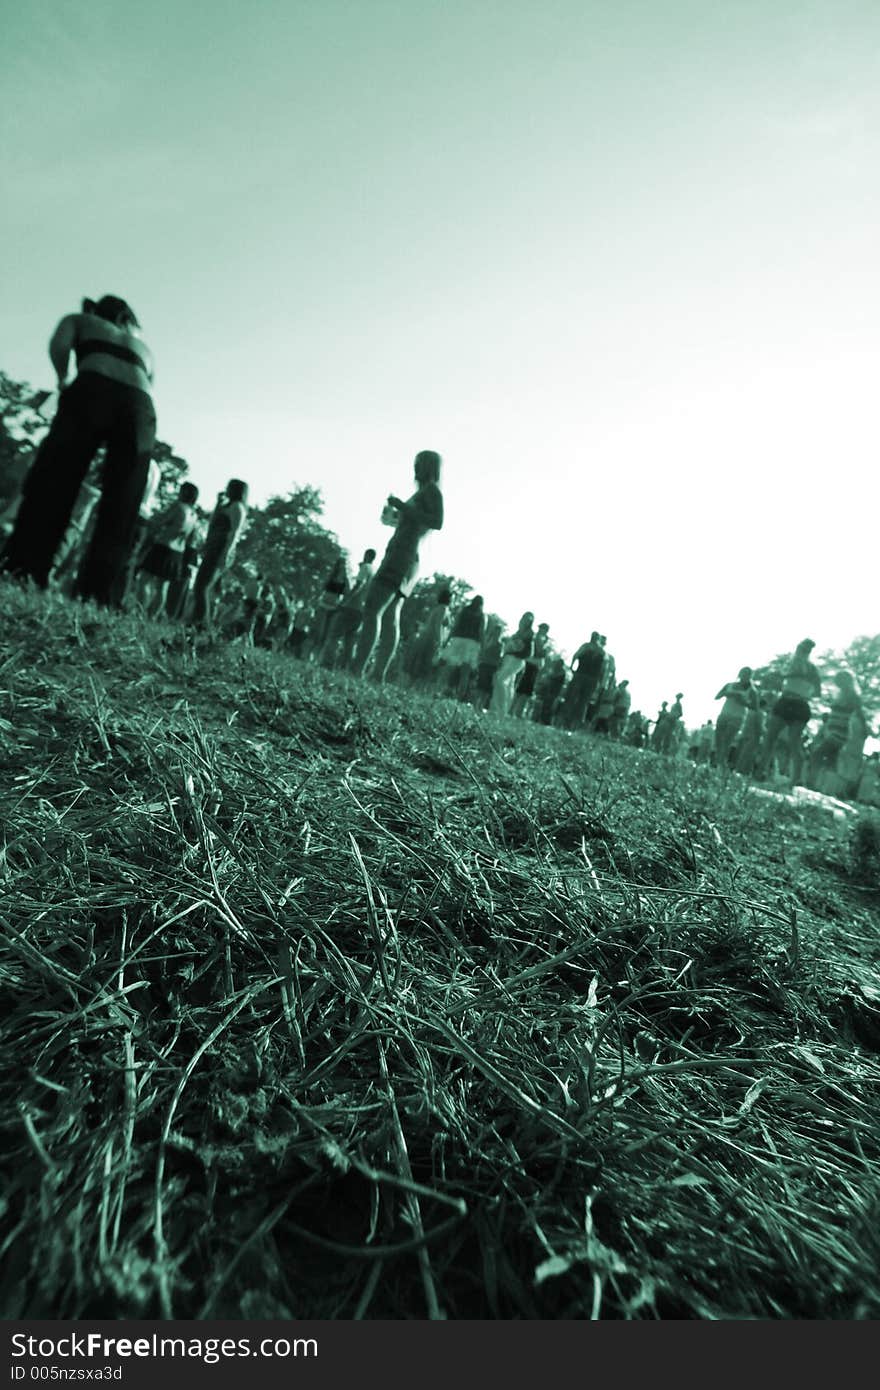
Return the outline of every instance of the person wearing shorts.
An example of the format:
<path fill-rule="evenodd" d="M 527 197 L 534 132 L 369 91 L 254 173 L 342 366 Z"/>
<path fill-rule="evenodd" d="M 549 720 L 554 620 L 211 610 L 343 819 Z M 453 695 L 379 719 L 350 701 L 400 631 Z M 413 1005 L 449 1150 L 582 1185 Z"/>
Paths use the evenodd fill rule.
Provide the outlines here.
<path fill-rule="evenodd" d="M 386 505 L 389 512 L 396 515 L 395 531 L 365 595 L 363 616 L 352 668 L 355 675 L 363 675 L 373 658 L 372 676 L 379 684 L 384 681 L 400 640 L 400 606 L 411 591 L 418 574 L 420 543 L 431 530 L 441 530 L 444 519 L 443 500 L 439 485 L 442 457 L 434 451 L 426 450 L 417 454 L 413 465 L 417 490 L 407 502 L 390 495 Z"/>
<path fill-rule="evenodd" d="M 357 635 L 362 619 L 365 595 L 373 577 L 376 551 L 370 547 L 365 552 L 352 585 L 333 614 L 326 637 L 319 656 L 321 663 L 327 667 L 345 670 L 350 666 L 354 652 Z"/>
<path fill-rule="evenodd" d="M 478 595 L 458 611 L 453 623 L 450 637 L 440 654 L 440 660 L 447 673 L 447 690 L 461 700 L 467 700 L 479 666 L 481 647 L 486 627 L 483 597 Z"/>
<path fill-rule="evenodd" d="M 809 658 L 816 643 L 806 638 L 797 647 L 783 682 L 781 694 L 770 710 L 761 756 L 761 769 L 764 776 L 769 775 L 773 768 L 776 747 L 781 735 L 789 756 L 789 773 L 794 786 L 799 783 L 804 761 L 803 733 L 811 717 L 810 698 L 821 695 L 821 675 Z"/>
<path fill-rule="evenodd" d="M 185 549 L 195 530 L 197 522 L 195 508 L 198 497 L 198 488 L 190 482 L 184 482 L 180 487 L 177 500 L 150 524 L 138 571 L 138 597 L 148 615 L 154 617 L 165 612 L 170 584 L 182 578 Z"/>

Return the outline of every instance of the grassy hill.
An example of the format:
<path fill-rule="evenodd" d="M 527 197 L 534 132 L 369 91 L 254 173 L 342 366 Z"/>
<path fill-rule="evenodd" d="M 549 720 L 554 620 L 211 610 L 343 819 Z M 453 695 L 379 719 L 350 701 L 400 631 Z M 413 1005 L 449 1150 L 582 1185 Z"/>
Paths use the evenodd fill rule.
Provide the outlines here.
<path fill-rule="evenodd" d="M 864 821 L 856 836 L 815 808 L 773 804 L 711 771 L 592 739 L 477 714 L 468 707 L 355 682 L 262 652 L 207 641 L 1 585 L 0 1057 L 3 1095 L 2 1315 L 47 1317 L 872 1318 L 880 1316 L 880 899 L 873 827 Z"/>

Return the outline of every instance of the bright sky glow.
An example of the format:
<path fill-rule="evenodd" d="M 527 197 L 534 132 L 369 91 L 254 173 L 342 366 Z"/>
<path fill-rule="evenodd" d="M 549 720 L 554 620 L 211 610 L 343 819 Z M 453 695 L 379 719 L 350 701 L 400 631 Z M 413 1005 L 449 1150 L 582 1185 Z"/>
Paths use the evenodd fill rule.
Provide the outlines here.
<path fill-rule="evenodd" d="M 715 715 L 714 692 L 744 664 L 756 665 L 810 635 L 822 650 L 878 630 L 876 516 L 880 154 L 880 9 L 874 0 L 643 0 L 254 0 L 253 4 L 36 0 L 3 9 L 0 197 L 5 274 L 0 367 L 39 386 L 52 384 L 45 343 L 58 318 L 87 295 L 116 292 L 133 303 L 156 358 L 159 434 L 187 458 L 206 499 L 232 474 L 249 479 L 255 501 L 308 482 L 323 489 L 326 523 L 353 554 L 387 541 L 378 516 L 388 491 L 408 496 L 414 452 L 433 447 L 443 453 L 447 526 L 425 549 L 423 568 L 461 575 L 511 624 L 530 607 L 568 654 L 598 627 L 646 714 L 681 689 L 690 726 Z"/>

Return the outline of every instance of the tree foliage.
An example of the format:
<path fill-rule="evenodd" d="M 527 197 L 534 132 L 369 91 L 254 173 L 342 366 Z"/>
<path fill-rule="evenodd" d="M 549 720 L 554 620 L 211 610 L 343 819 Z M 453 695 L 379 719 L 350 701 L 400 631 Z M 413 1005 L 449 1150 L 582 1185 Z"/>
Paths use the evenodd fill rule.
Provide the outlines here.
<path fill-rule="evenodd" d="M 0 371 L 0 502 L 6 502 L 16 495 L 26 474 L 36 448 L 48 427 L 48 421 L 40 412 L 38 404 L 43 393 L 36 393 L 29 383 L 15 380 Z"/>
<path fill-rule="evenodd" d="M 235 567 L 239 572 L 247 564 L 253 565 L 264 579 L 273 584 L 281 585 L 307 606 L 314 603 L 321 594 L 330 571 L 338 558 L 348 558 L 337 537 L 326 529 L 320 520 L 324 504 L 320 490 L 307 485 L 297 488 L 285 496 L 273 496 L 263 507 L 250 509 L 246 533 L 238 546 Z"/>

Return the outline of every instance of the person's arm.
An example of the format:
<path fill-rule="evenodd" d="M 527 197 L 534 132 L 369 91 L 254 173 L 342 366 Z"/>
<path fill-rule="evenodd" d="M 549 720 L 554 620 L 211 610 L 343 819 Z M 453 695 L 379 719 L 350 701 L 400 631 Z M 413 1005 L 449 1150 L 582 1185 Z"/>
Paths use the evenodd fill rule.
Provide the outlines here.
<path fill-rule="evenodd" d="M 720 699 L 726 698 L 728 687 L 726 684 L 725 686 L 721 688 L 714 698 L 716 701 Z"/>
<path fill-rule="evenodd" d="M 76 342 L 79 319 L 77 314 L 70 314 L 61 319 L 50 340 L 48 349 L 50 360 L 58 378 L 58 390 L 63 390 L 67 383 L 70 356 Z"/>

